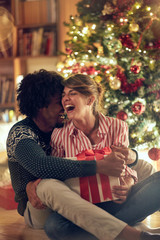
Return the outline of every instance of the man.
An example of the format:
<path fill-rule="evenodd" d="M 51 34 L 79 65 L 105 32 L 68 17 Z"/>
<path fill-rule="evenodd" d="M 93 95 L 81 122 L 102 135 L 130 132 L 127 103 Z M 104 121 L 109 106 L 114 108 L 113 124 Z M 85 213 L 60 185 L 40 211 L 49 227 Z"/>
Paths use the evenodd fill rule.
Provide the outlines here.
<path fill-rule="evenodd" d="M 50 200 L 51 202 L 45 202 L 46 205 L 52 208 L 51 204 L 52 201 L 56 202 L 55 210 L 81 227 L 82 227 L 94 235 L 82 231 L 85 236 L 95 239 L 94 234 L 101 239 L 97 234 L 96 225 L 100 224 L 98 218 L 104 219 L 104 227 L 108 229 L 106 232 L 112 240 L 126 227 L 126 223 L 119 220 L 95 206 L 82 199 L 69 189 L 62 181 L 69 178 L 95 175 L 96 172 L 108 175 L 116 176 L 120 176 L 124 168 L 125 161 L 131 164 L 136 160 L 136 154 L 130 150 L 124 149 L 118 149 L 107 158 L 98 162 L 94 161 L 76 161 L 61 159 L 50 156 L 50 137 L 53 129 L 59 121 L 63 113 L 61 102 L 61 94 L 64 88 L 61 84 L 62 76 L 54 72 L 50 72 L 43 70 L 28 75 L 24 78 L 19 86 L 17 99 L 21 113 L 27 116 L 25 119 L 15 124 L 10 131 L 7 140 L 7 150 L 9 162 L 9 166 L 13 188 L 15 192 L 15 199 L 18 203 L 18 210 L 19 214 L 24 215 L 26 223 L 34 228 L 43 228 L 47 218 L 52 212 L 50 208 L 46 208 L 39 202 L 36 208 L 32 206 L 26 193 L 26 186 L 35 186 L 34 180 L 41 178 L 47 178 L 58 179 L 53 181 L 53 194 L 55 198 Z M 84 210 L 84 205 L 86 204 L 85 213 L 86 217 L 82 220 L 79 220 L 79 210 L 77 213 L 77 206 L 80 210 L 82 200 L 82 213 Z M 94 212 L 94 216 L 98 217 L 94 219 L 95 225 L 90 226 L 88 219 L 90 212 Z M 39 183 L 37 189 L 43 189 L 39 180 L 35 183 Z M 77 203 L 71 200 L 76 198 Z M 44 188 L 44 198 L 46 193 Z M 124 154 L 120 153 L 121 150 Z"/>

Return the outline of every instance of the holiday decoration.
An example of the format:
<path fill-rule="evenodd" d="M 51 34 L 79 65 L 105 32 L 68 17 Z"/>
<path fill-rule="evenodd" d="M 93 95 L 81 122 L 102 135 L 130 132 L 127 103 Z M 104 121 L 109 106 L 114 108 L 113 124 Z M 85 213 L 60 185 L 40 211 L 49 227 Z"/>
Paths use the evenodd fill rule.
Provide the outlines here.
<path fill-rule="evenodd" d="M 156 148 L 152 148 L 148 151 L 148 155 L 150 158 L 151 159 L 156 161 L 160 159 L 160 149 Z"/>
<path fill-rule="evenodd" d="M 70 55 L 72 53 L 72 49 L 68 48 L 65 49 L 68 54 Z"/>
<path fill-rule="evenodd" d="M 109 86 L 112 88 L 110 89 L 117 90 L 120 88 L 121 84 L 121 82 L 118 78 L 114 77 L 115 78 L 111 78 L 113 79 L 109 81 Z"/>
<path fill-rule="evenodd" d="M 121 120 L 125 120 L 123 121 L 127 120 L 128 117 L 127 113 L 121 110 L 121 111 L 117 113 L 116 117 Z"/>
<path fill-rule="evenodd" d="M 141 115 L 145 110 L 145 106 L 140 102 L 137 102 L 132 105 L 132 109 L 133 113 L 137 115 Z"/>
<path fill-rule="evenodd" d="M 139 29 L 139 25 L 135 23 L 131 23 L 129 26 L 129 30 L 132 32 L 137 32 Z"/>
<path fill-rule="evenodd" d="M 102 77 L 100 76 L 96 76 L 95 79 L 96 82 L 99 83 L 102 81 Z"/>
<path fill-rule="evenodd" d="M 132 72 L 136 74 L 138 74 L 140 71 L 140 66 L 134 65 L 132 65 L 130 69 L 131 71 Z"/>
<path fill-rule="evenodd" d="M 65 78 L 72 74 L 79 73 L 87 74 L 97 82 L 101 83 L 105 90 L 104 99 L 104 106 L 107 115 L 124 120 L 128 124 L 129 132 L 130 147 L 138 149 L 154 148 L 152 147 L 160 148 L 160 30 L 160 9 L 159 0 L 97 0 L 82 0 L 77 3 L 77 16 L 71 16 L 65 24 L 68 29 L 68 38 L 65 42 L 66 51 L 62 55 L 67 57 L 58 65 L 57 69 Z"/>

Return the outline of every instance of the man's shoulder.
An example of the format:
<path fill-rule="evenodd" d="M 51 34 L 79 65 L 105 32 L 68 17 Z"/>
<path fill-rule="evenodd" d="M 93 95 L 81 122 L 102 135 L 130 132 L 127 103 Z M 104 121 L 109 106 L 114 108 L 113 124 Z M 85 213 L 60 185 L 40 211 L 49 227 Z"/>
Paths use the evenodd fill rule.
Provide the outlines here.
<path fill-rule="evenodd" d="M 19 142 L 25 139 L 31 139 L 35 141 L 37 141 L 38 138 L 31 125 L 29 120 L 27 118 L 25 119 L 20 121 L 14 124 L 10 130 L 8 136 L 6 144 L 7 146 L 7 152 L 9 159 L 9 160 L 13 160 L 13 158 L 15 159 L 14 153 L 15 155 L 15 150 Z"/>
<path fill-rule="evenodd" d="M 35 139 L 37 138 L 37 136 L 33 128 L 30 123 L 30 122 L 27 118 L 25 119 L 24 119 L 14 124 L 10 130 L 8 135 L 7 142 L 7 146 L 13 145 L 17 145 L 19 141 L 26 138 Z"/>
<path fill-rule="evenodd" d="M 34 129 L 31 124 L 29 119 L 27 118 L 24 119 L 14 124 L 10 130 L 9 133 L 8 137 L 12 136 L 13 134 L 15 138 L 16 136 L 20 135 L 22 136 L 24 134 L 31 135 L 29 134 L 33 135 L 34 133 Z"/>

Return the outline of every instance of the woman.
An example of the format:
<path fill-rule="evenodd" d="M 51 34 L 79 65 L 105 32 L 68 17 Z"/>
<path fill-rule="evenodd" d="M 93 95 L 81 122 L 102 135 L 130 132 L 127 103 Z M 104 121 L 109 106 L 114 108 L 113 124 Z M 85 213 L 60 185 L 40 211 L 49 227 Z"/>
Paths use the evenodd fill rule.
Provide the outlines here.
<path fill-rule="evenodd" d="M 58 128 L 54 130 L 51 137 L 52 155 L 60 157 L 74 157 L 81 153 L 87 149 L 92 149 L 93 151 L 102 150 L 105 155 L 111 154 L 111 145 L 118 146 L 128 147 L 129 142 L 128 137 L 128 128 L 126 123 L 120 120 L 104 116 L 100 111 L 101 102 L 103 95 L 103 91 L 100 85 L 95 83 L 89 76 L 81 74 L 68 78 L 64 83 L 65 88 L 62 94 L 62 104 L 69 120 L 64 126 L 63 128 Z M 107 200 L 112 200 L 112 197 L 107 184 L 109 180 L 105 177 L 101 175 L 97 175 L 97 178 L 90 177 L 88 178 L 80 178 L 80 190 L 76 188 L 79 183 L 79 179 L 70 179 L 66 181 L 71 188 L 79 193 L 80 191 L 82 197 L 89 201 L 96 203 L 102 202 Z M 128 181 L 129 185 L 134 184 L 137 180 L 136 172 L 126 166 L 125 167 L 125 181 Z M 116 195 L 117 201 L 122 203 L 126 198 L 120 194 L 122 188 L 116 187 L 120 190 L 113 193 Z M 118 179 L 110 179 L 118 184 Z M 88 192 L 85 190 L 88 186 Z M 125 192 L 129 190 L 125 188 Z M 82 160 L 82 154 L 80 158 Z M 94 191 L 96 187 L 97 191 Z"/>
<path fill-rule="evenodd" d="M 52 154 L 55 156 L 61 156 L 72 157 L 88 148 L 93 150 L 114 145 L 120 146 L 128 146 L 128 131 L 127 124 L 117 119 L 106 117 L 100 113 L 98 108 L 102 94 L 100 86 L 87 76 L 82 74 L 78 74 L 69 78 L 64 83 L 64 90 L 62 96 L 62 104 L 67 114 L 67 116 L 70 121 L 61 129 L 55 129 L 52 134 L 51 141 L 51 145 L 53 149 Z M 141 211 L 139 215 L 136 214 L 130 214 L 131 201 L 135 204 L 134 200 L 139 196 L 137 194 L 138 188 L 130 188 L 134 183 L 136 179 L 135 173 L 131 171 L 128 170 L 122 179 L 124 185 L 114 187 L 113 190 L 114 195 L 118 200 L 106 202 L 104 198 L 102 203 L 97 203 L 98 206 L 108 212 L 131 225 L 137 223 L 135 222 L 140 221 L 148 215 L 160 208 L 160 204 L 156 205 L 155 209 L 147 211 L 145 214 Z M 160 239 L 160 234 L 150 235 L 149 233 L 141 232 L 128 226 L 127 226 L 120 232 L 119 236 L 129 240 L 148 239 Z M 57 222 L 60 224 L 65 223 L 67 220 L 57 214 Z M 60 233 L 60 226 L 55 239 L 62 239 L 59 233 Z M 143 204 L 144 199 L 139 200 L 139 204 Z M 74 188 L 74 184 L 70 183 L 68 184 Z M 133 207 L 133 213 L 134 213 L 134 209 L 138 209 L 137 207 Z M 157 182 L 159 178 L 159 175 L 155 181 Z M 72 227 L 71 228 L 73 231 L 73 224 L 71 223 Z M 115 153 L 112 153 L 113 159 Z M 54 233 L 57 231 L 54 228 Z M 124 210 L 125 215 L 122 214 Z M 126 214 L 127 210 L 129 214 Z"/>

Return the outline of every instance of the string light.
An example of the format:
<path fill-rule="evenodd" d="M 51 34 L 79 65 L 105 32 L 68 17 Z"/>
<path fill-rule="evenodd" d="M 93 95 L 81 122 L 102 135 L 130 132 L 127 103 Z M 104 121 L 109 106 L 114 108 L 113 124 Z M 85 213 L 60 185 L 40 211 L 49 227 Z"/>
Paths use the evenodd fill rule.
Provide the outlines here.
<path fill-rule="evenodd" d="M 156 123 L 152 123 L 148 124 L 147 132 L 148 131 L 149 132 L 153 131 L 154 126 L 155 128 Z"/>
<path fill-rule="evenodd" d="M 73 41 L 77 41 L 77 36 L 74 36 L 73 39 Z"/>
<path fill-rule="evenodd" d="M 146 9 L 148 11 L 152 10 L 151 9 L 151 7 L 147 6 Z"/>
<path fill-rule="evenodd" d="M 137 2 L 135 6 L 136 8 L 137 9 L 138 9 L 142 6 L 138 3 Z"/>
<path fill-rule="evenodd" d="M 91 30 L 95 30 L 96 28 L 96 24 L 93 24 L 91 28 L 93 29 Z"/>
<path fill-rule="evenodd" d="M 84 34 L 87 34 L 88 32 L 88 27 L 84 27 L 82 30 L 83 35 Z"/>
<path fill-rule="evenodd" d="M 102 19 L 94 17 L 95 21 L 88 16 L 82 15 L 82 18 L 78 17 L 71 17 L 72 21 L 70 26 L 70 30 L 69 34 L 71 39 L 67 41 L 68 47 L 71 51 L 66 52 L 68 58 L 77 58 L 76 65 L 74 61 L 69 61 L 65 67 L 69 69 L 63 73 L 65 77 L 74 72 L 82 72 L 91 75 L 98 83 L 98 76 L 101 82 L 106 86 L 108 93 L 105 94 L 105 108 L 112 112 L 111 114 L 116 115 L 116 111 L 122 109 L 127 112 L 128 118 L 126 121 L 131 126 L 131 138 L 134 138 L 133 145 L 139 145 L 143 150 L 145 145 L 147 147 L 152 145 L 151 135 L 155 135 L 157 140 L 160 134 L 158 127 L 147 120 L 148 109 L 153 111 L 156 115 L 156 110 L 152 107 L 153 105 L 147 102 L 145 103 L 147 115 L 143 118 L 132 111 L 131 106 L 133 105 L 133 101 L 138 101 L 137 97 L 130 98 L 130 93 L 132 93 L 140 98 L 145 98 L 146 87 L 150 81 L 150 79 L 144 79 L 145 73 L 144 75 L 145 66 L 148 66 L 148 71 L 153 70 L 156 72 L 157 68 L 157 62 L 154 57 L 154 53 L 149 56 L 148 51 L 155 51 L 158 43 L 151 37 L 147 43 L 147 35 L 152 28 L 152 22 L 159 19 L 158 10 L 154 13 L 155 9 L 149 6 L 144 5 L 142 1 L 136 0 L 132 7 L 126 5 L 126 10 L 122 15 L 115 9 L 115 15 L 111 5 L 111 9 L 107 9 Z M 109 82 L 114 80 L 116 78 L 121 80 L 121 86 L 117 92 L 113 92 L 116 90 L 110 87 Z M 152 93 L 147 95 L 147 101 L 150 101 L 150 95 L 158 89 L 153 89 L 152 84 L 149 84 L 152 86 L 148 88 L 147 93 Z M 140 69 L 140 74 L 137 74 L 136 71 L 129 71 L 132 65 Z M 155 103 L 158 109 L 157 112 L 160 113 L 158 103 Z M 63 72 L 63 67 L 56 70 Z M 116 94 L 123 93 L 116 99 Z M 139 121 L 134 130 L 133 131 L 133 126 Z M 84 51 L 80 51 L 83 45 Z M 135 25 L 139 28 L 135 30 Z M 100 35 L 96 37 L 96 32 Z M 122 52 L 122 58 L 119 57 Z M 109 16 L 113 15 L 113 19 Z M 142 21 L 144 18 L 144 26 Z M 143 57 L 145 63 L 143 65 Z M 123 85 L 127 82 L 127 86 Z M 124 101 L 128 98 L 128 102 Z M 144 130 L 146 133 L 142 134 Z M 124 95 L 128 92 L 127 96 Z M 86 9 L 87 4 L 85 6 Z M 111 14 L 109 12 L 111 10 Z"/>

